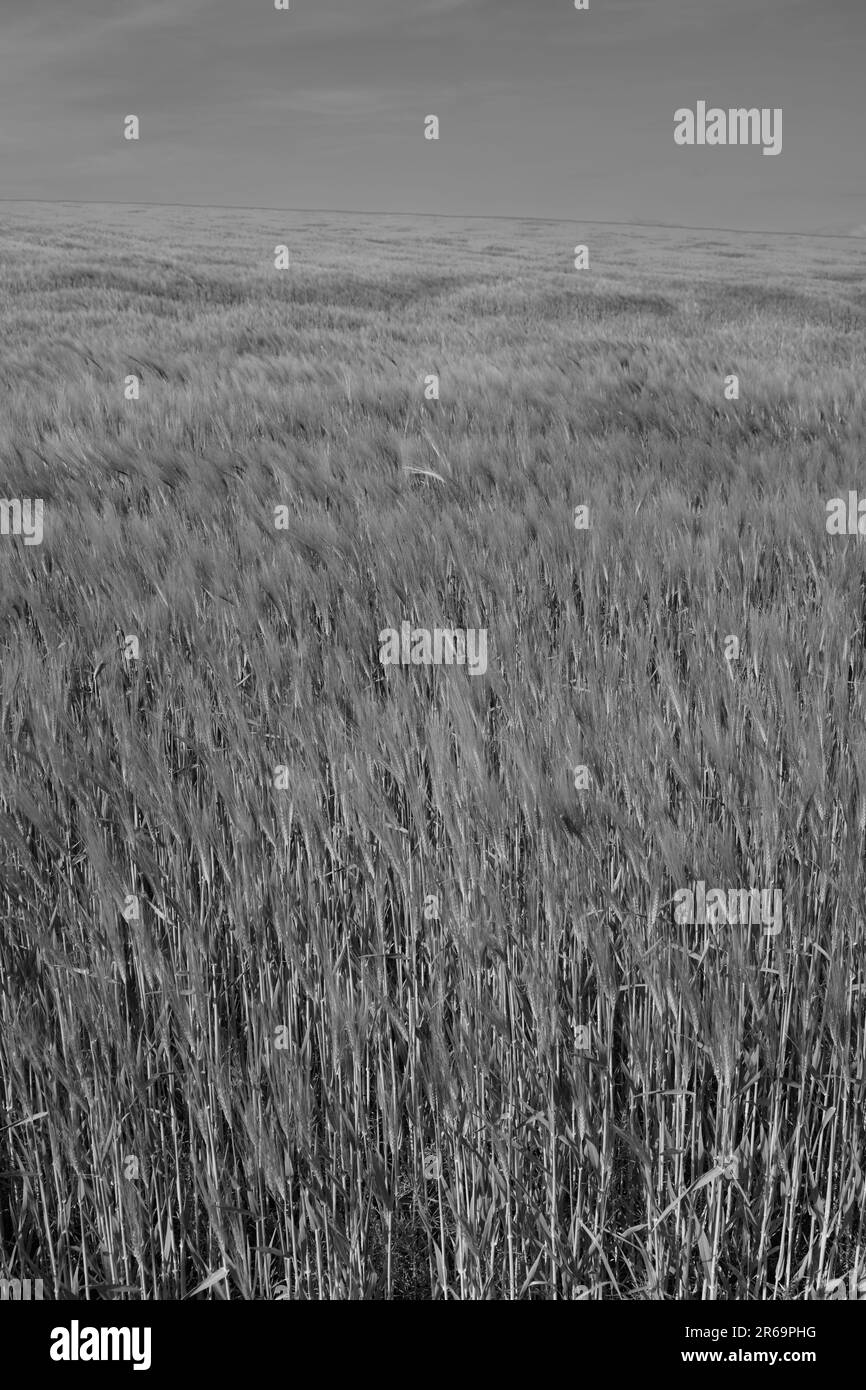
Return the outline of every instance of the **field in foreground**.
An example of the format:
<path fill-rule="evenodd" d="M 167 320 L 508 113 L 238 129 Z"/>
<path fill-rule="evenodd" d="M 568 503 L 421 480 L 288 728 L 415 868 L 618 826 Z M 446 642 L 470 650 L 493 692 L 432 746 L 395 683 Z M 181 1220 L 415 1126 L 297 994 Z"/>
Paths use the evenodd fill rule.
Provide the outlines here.
<path fill-rule="evenodd" d="M 0 210 L 0 497 L 45 499 L 43 544 L 0 535 L 0 1277 L 43 1277 L 55 1295 L 182 1297 L 210 1279 L 205 1297 L 803 1298 L 866 1264 L 866 1103 L 864 551 L 860 540 L 826 534 L 825 501 L 864 486 L 865 248 L 853 242 L 501 222 L 33 206 Z M 488 671 L 379 664 L 379 632 L 402 623 L 487 629 Z M 693 883 L 781 890 L 783 928 L 675 923 L 674 895 Z M 576 243 L 589 245 L 590 269 L 572 268 Z M 724 399 L 727 374 L 740 376 L 740 400 Z M 424 399 L 429 375 L 441 377 L 440 400 Z M 292 267 L 273 268 L 282 242 Z"/>

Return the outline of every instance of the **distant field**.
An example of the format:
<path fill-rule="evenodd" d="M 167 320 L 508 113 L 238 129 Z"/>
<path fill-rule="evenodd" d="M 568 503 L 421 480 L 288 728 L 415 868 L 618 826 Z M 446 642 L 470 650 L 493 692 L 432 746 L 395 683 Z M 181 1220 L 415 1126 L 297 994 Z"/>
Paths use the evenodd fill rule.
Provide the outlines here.
<path fill-rule="evenodd" d="M 294 1298 L 806 1298 L 866 1267 L 866 698 L 866 551 L 860 539 L 826 534 L 825 501 L 866 486 L 866 246 L 861 242 L 546 223 L 36 205 L 0 205 L 0 499 L 44 499 L 43 543 L 0 534 L 0 1277 L 42 1277 L 56 1295 L 179 1297 Z M 488 669 L 381 665 L 379 632 L 402 623 L 487 630 Z M 675 921 L 675 895 L 692 886 L 781 890 L 782 928 Z M 289 246 L 291 269 L 274 270 L 275 245 Z M 589 269 L 572 268 L 576 244 L 589 245 Z"/>

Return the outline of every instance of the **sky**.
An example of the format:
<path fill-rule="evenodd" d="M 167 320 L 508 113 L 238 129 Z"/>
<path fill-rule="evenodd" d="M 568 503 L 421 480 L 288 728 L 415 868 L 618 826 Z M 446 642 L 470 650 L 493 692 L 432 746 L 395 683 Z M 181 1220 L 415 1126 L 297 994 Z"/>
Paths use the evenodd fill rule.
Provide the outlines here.
<path fill-rule="evenodd" d="M 572 0 L 292 0 L 289 12 L 275 11 L 274 0 L 0 0 L 0 197 L 518 216 L 866 235 L 866 0 L 589 0 L 589 11 L 575 11 Z M 674 144 L 674 112 L 703 100 L 711 106 L 783 109 L 783 148 L 777 157 L 765 157 L 759 147 L 687 147 Z M 124 117 L 139 116 L 140 141 L 123 139 Z M 426 116 L 439 116 L 440 139 L 424 140 Z"/>

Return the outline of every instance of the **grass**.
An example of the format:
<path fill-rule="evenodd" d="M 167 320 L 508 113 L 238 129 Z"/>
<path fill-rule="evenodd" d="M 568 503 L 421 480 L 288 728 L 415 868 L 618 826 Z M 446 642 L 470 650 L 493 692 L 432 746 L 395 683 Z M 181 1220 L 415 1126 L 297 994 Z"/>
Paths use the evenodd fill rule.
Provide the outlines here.
<path fill-rule="evenodd" d="M 2 496 L 45 499 L 44 544 L 0 537 L 0 1277 L 43 1277 L 57 1297 L 799 1299 L 864 1265 L 866 711 L 863 692 L 866 574 L 859 540 L 826 535 L 824 502 L 863 484 L 866 305 L 858 243 L 610 229 L 555 225 L 23 205 L 0 213 Z M 489 670 L 380 666 L 378 633 L 402 622 L 488 629 Z M 784 930 L 674 923 L 673 894 L 693 882 L 783 890 Z M 576 241 L 590 245 L 590 270 L 571 269 Z M 292 269 L 273 270 L 275 244 L 290 245 Z M 441 375 L 441 400 L 424 400 L 427 374 Z M 125 377 L 140 376 L 141 400 L 124 400 Z M 740 375 L 740 400 L 723 397 L 729 372 Z M 579 504 L 590 506 L 589 530 L 572 525 Z"/>

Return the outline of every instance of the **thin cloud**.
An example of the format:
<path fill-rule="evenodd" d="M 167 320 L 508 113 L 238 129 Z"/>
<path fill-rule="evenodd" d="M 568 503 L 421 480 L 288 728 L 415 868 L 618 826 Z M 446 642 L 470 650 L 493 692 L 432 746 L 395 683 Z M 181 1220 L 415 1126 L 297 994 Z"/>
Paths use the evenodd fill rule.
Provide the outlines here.
<path fill-rule="evenodd" d="M 586 15 L 565 0 L 294 0 L 290 11 L 279 12 L 266 0 L 0 0 L 4 54 L 0 116 L 5 196 L 113 196 L 123 192 L 142 200 L 268 204 L 287 186 L 296 203 L 311 206 L 393 207 L 609 218 L 836 230 L 863 238 L 865 162 L 862 138 L 862 76 L 858 56 L 866 25 L 864 0 L 761 0 L 625 0 L 593 0 Z M 786 152 L 771 170 L 745 158 L 687 159 L 673 145 L 673 112 L 703 97 L 716 104 L 785 107 Z M 128 112 L 141 116 L 142 140 L 132 148 L 122 140 L 122 120 Z M 441 117 L 441 141 L 423 142 L 423 120 L 429 112 Z"/>

